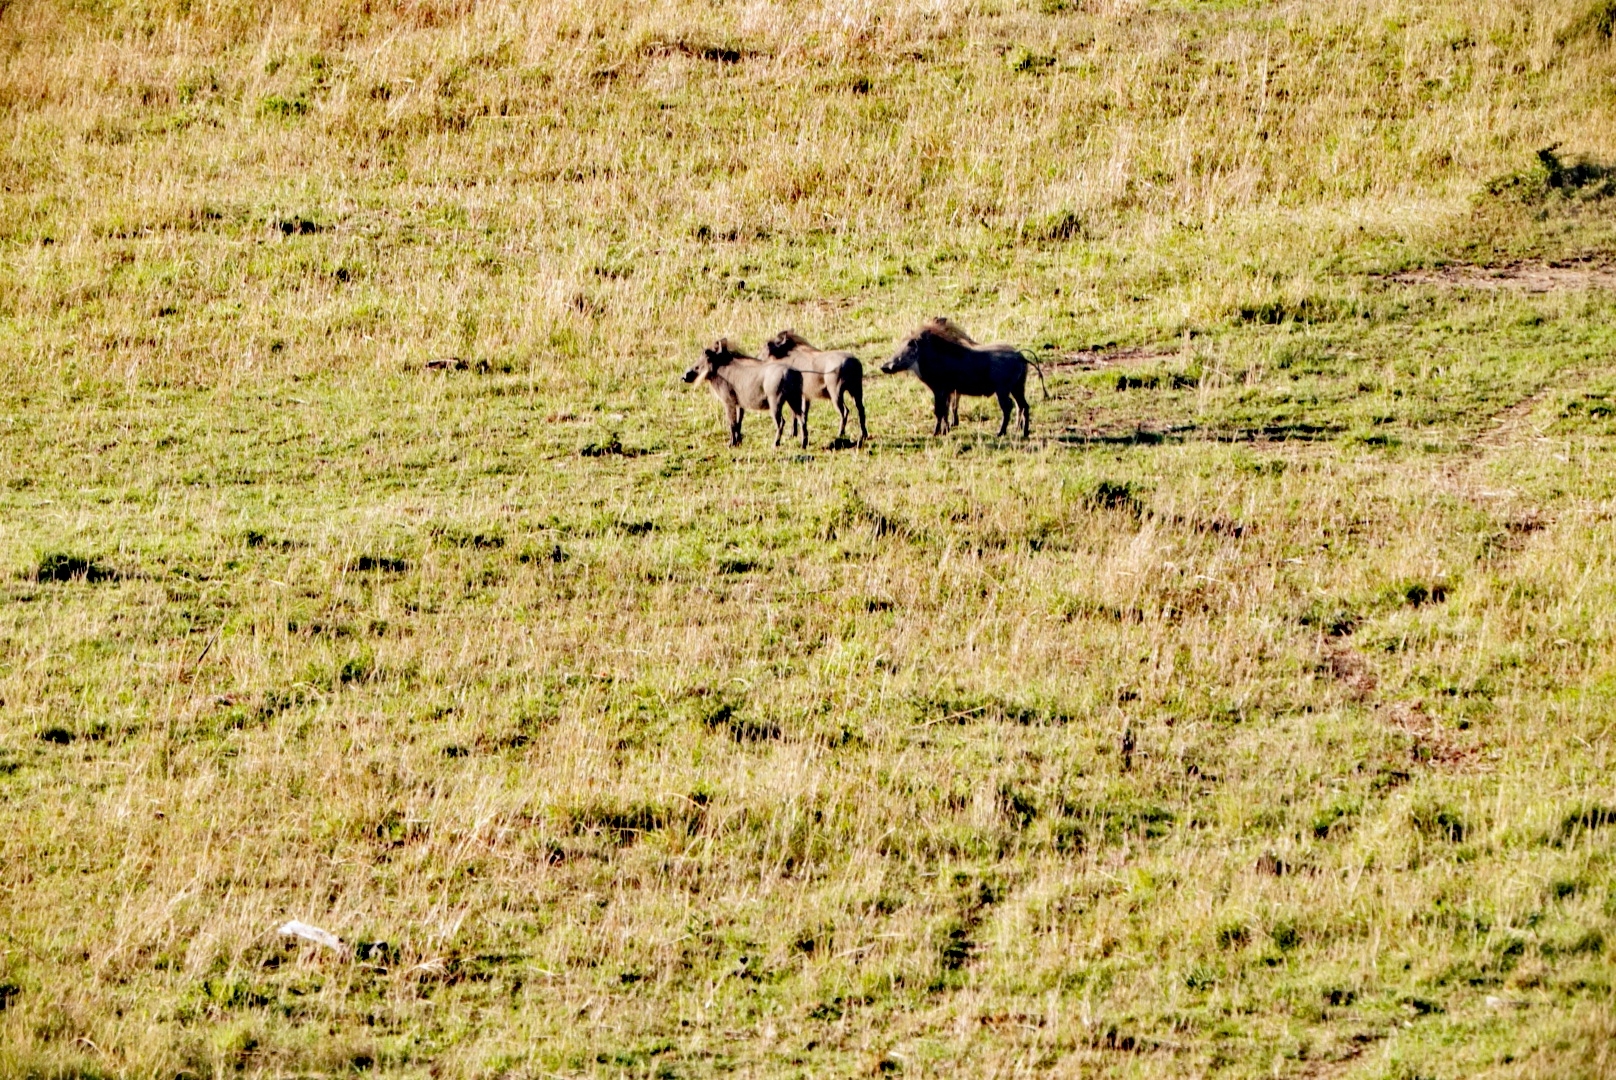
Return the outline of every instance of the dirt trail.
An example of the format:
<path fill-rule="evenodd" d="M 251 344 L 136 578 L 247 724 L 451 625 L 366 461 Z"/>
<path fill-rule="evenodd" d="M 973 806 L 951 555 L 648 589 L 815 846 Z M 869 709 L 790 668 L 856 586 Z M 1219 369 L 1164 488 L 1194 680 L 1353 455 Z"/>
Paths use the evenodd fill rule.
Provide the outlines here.
<path fill-rule="evenodd" d="M 1533 441 L 1547 441 L 1542 429 L 1532 423 L 1531 416 L 1548 391 L 1543 388 L 1492 416 L 1492 426 L 1476 437 L 1475 446 L 1489 450 L 1507 449 Z"/>
<path fill-rule="evenodd" d="M 1450 494 L 1481 508 L 1498 521 L 1498 533 L 1488 541 L 1495 570 L 1519 556 L 1538 534 L 1554 523 L 1552 518 L 1515 488 L 1501 483 L 1491 470 L 1501 454 L 1528 448 L 1551 454 L 1555 442 L 1532 418 L 1553 390 L 1566 388 L 1563 384 L 1539 389 L 1486 419 L 1466 450 L 1436 467 L 1431 478 L 1433 490 Z M 1407 738 L 1410 764 L 1454 772 L 1484 772 L 1492 770 L 1497 754 L 1476 737 L 1447 726 L 1423 701 L 1381 697 L 1373 656 L 1357 650 L 1349 636 L 1322 642 L 1319 667 L 1339 684 L 1347 698 L 1366 707 L 1381 724 Z M 1306 1075 L 1327 1077 L 1346 1064 L 1342 1061 Z M 1585 380 L 1573 375 L 1571 386 Z M 1446 590 L 1434 600 L 1446 601 Z"/>
<path fill-rule="evenodd" d="M 1518 262 L 1494 267 L 1455 265 L 1432 269 L 1412 270 L 1390 275 L 1386 280 L 1405 285 L 1430 285 L 1487 290 L 1517 290 L 1534 294 L 1595 289 L 1616 289 L 1616 266 L 1589 262 L 1562 262 L 1558 263 Z"/>
<path fill-rule="evenodd" d="M 1532 447 L 1545 454 L 1554 453 L 1554 441 L 1533 419 L 1533 414 L 1552 390 L 1546 386 L 1492 415 L 1471 439 L 1465 452 L 1438 466 L 1433 477 L 1433 487 L 1507 519 L 1512 536 L 1518 540 L 1541 528 L 1546 523 L 1540 508 L 1522 501 L 1522 493 L 1510 485 L 1501 483 L 1491 470 L 1499 455 Z"/>
<path fill-rule="evenodd" d="M 1181 351 L 1177 346 L 1151 345 L 1153 346 L 1099 347 L 1061 354 L 1058 359 L 1044 364 L 1045 370 L 1077 370 L 1088 371 L 1141 366 L 1150 362 L 1181 356 Z"/>

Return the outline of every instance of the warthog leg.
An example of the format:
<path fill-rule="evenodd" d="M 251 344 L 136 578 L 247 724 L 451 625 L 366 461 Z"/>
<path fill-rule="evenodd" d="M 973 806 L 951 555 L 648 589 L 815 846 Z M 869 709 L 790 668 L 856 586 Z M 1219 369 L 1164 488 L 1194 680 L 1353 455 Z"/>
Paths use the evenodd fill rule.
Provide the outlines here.
<path fill-rule="evenodd" d="M 950 430 L 948 418 L 950 392 L 943 390 L 934 390 L 934 413 L 936 420 L 934 427 L 934 435 L 944 435 Z"/>
<path fill-rule="evenodd" d="M 1011 392 L 1020 410 L 1022 421 L 1022 433 L 1024 439 L 1030 437 L 1030 409 L 1023 390 L 1017 389 Z"/>
<path fill-rule="evenodd" d="M 840 425 L 837 440 L 841 441 L 845 440 L 849 416 L 849 410 L 846 403 L 847 388 L 845 383 L 838 383 L 833 399 L 834 405 L 840 417 Z"/>
<path fill-rule="evenodd" d="M 1001 437 L 1005 435 L 1012 415 L 1011 393 L 1005 390 L 999 390 L 996 396 L 1002 412 L 1001 426 L 997 433 Z"/>

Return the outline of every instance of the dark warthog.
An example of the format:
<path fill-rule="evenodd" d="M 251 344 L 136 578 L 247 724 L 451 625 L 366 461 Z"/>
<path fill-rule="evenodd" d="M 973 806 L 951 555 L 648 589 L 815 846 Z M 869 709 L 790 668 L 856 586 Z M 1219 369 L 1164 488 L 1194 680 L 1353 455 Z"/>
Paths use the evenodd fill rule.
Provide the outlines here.
<path fill-rule="evenodd" d="M 1030 361 L 1019 349 L 1007 344 L 980 345 L 945 318 L 933 318 L 908 337 L 881 370 L 888 375 L 911 370 L 931 391 L 934 398 L 935 434 L 945 434 L 957 420 L 957 396 L 996 396 L 1003 414 L 999 435 L 1005 435 L 1012 415 L 1012 399 L 1020 411 L 1023 438 L 1030 434 L 1030 410 L 1025 397 L 1025 380 Z M 955 410 L 951 421 L 951 403 Z"/>
<path fill-rule="evenodd" d="M 845 441 L 849 416 L 845 398 L 851 396 L 857 410 L 860 427 L 859 446 L 863 446 L 868 436 L 862 390 L 863 370 L 861 361 L 850 352 L 818 350 L 794 331 L 789 329 L 781 332 L 767 343 L 766 352 L 769 357 L 789 364 L 803 374 L 804 399 L 821 399 L 831 402 L 841 417 L 841 426 L 836 439 Z"/>
<path fill-rule="evenodd" d="M 790 407 L 794 420 L 801 419 L 803 448 L 808 446 L 807 403 L 803 391 L 803 374 L 788 364 L 751 357 L 735 349 L 727 339 L 721 339 L 703 350 L 703 355 L 682 377 L 686 383 L 705 383 L 725 408 L 730 430 L 730 446 L 741 444 L 742 419 L 746 410 L 772 413 L 776 427 L 776 446 L 781 445 L 784 429 L 784 409 Z"/>

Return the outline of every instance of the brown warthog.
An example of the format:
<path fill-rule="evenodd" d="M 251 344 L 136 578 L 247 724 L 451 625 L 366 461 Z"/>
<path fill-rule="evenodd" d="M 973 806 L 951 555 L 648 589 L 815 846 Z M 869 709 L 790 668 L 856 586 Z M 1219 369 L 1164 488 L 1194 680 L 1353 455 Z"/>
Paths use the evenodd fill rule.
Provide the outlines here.
<path fill-rule="evenodd" d="M 863 370 L 861 361 L 850 352 L 819 350 L 794 331 L 787 329 L 778 334 L 766 344 L 766 352 L 769 357 L 789 364 L 803 374 L 804 399 L 821 399 L 831 402 L 839 414 L 842 423 L 836 439 L 846 439 L 849 412 L 845 398 L 851 396 L 857 410 L 860 432 L 857 445 L 863 446 L 867 438 L 866 418 L 862 392 Z"/>
<path fill-rule="evenodd" d="M 957 421 L 957 396 L 997 396 L 1003 416 L 998 435 L 1005 435 L 1012 415 L 1012 399 L 1020 411 L 1023 438 L 1030 434 L 1030 411 L 1024 392 L 1029 359 L 1016 347 L 1005 344 L 980 345 L 946 318 L 932 318 L 902 342 L 892 358 L 880 368 L 887 375 L 911 370 L 934 395 L 934 434 L 945 434 Z M 955 409 L 952 421 L 950 415 L 951 403 Z"/>
<path fill-rule="evenodd" d="M 725 408 L 730 430 L 730 446 L 741 444 L 742 419 L 746 410 L 772 413 L 776 427 L 776 447 L 781 444 L 784 431 L 784 409 L 790 407 L 794 420 L 801 419 L 803 448 L 808 446 L 807 403 L 803 391 L 803 374 L 790 365 L 774 361 L 765 361 L 740 352 L 725 338 L 704 349 L 703 354 L 683 376 L 685 383 L 705 383 Z"/>

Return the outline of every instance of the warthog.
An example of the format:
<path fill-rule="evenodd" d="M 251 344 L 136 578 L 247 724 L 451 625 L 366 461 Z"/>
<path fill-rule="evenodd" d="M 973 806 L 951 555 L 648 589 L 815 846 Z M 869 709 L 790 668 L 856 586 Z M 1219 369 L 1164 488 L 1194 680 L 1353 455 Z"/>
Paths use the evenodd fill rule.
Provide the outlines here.
<path fill-rule="evenodd" d="M 784 431 L 784 409 L 790 407 L 794 420 L 801 418 L 802 445 L 806 450 L 808 443 L 807 404 L 803 390 L 803 374 L 788 364 L 761 360 L 740 352 L 725 338 L 704 349 L 703 354 L 683 376 L 685 383 L 705 383 L 725 408 L 730 430 L 730 446 L 740 446 L 742 421 L 746 410 L 772 413 L 776 427 L 776 447 L 781 444 Z"/>
<path fill-rule="evenodd" d="M 766 352 L 769 357 L 789 364 L 803 374 L 804 399 L 821 399 L 831 402 L 838 412 L 841 420 L 838 441 L 846 438 L 849 413 L 845 398 L 851 396 L 857 410 L 860 427 L 859 446 L 863 446 L 867 438 L 866 418 L 862 392 L 863 370 L 861 361 L 850 352 L 818 350 L 793 330 L 787 329 L 778 334 L 766 344 Z"/>
<path fill-rule="evenodd" d="M 946 434 L 957 421 L 957 396 L 997 396 L 1003 416 L 998 435 L 1005 435 L 1012 415 L 1012 399 L 1020 411 L 1023 438 L 1030 434 L 1030 411 L 1024 392 L 1029 359 L 1018 349 L 1008 344 L 979 344 L 946 318 L 931 318 L 905 340 L 881 370 L 889 375 L 911 370 L 934 394 L 934 434 Z"/>

